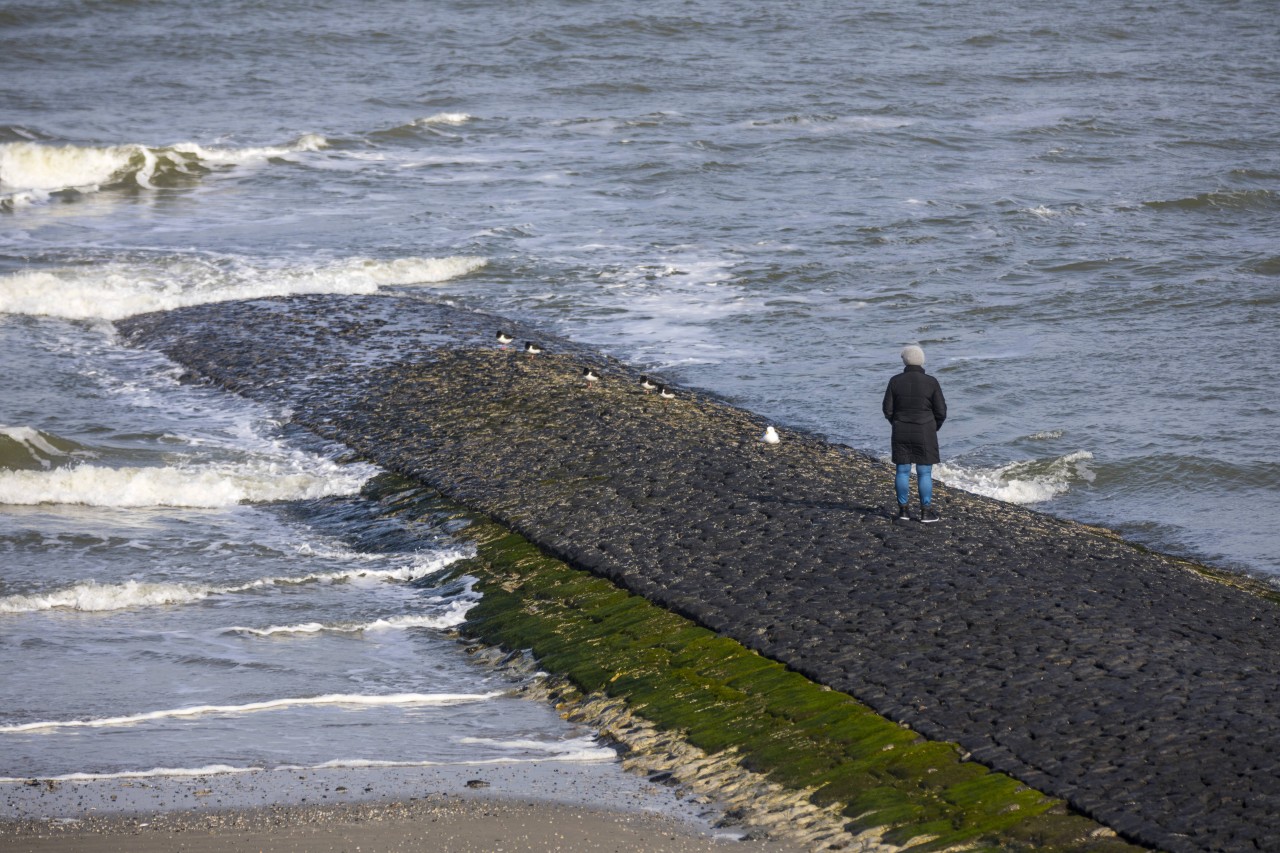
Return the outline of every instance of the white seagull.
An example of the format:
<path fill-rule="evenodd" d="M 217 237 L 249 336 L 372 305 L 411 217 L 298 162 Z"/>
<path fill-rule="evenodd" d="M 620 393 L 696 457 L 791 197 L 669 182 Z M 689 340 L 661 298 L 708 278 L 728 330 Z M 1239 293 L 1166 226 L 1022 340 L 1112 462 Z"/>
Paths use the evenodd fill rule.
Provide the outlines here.
<path fill-rule="evenodd" d="M 780 437 L 773 425 L 768 425 L 760 439 L 761 442 L 768 444 L 776 444 L 780 443 Z"/>

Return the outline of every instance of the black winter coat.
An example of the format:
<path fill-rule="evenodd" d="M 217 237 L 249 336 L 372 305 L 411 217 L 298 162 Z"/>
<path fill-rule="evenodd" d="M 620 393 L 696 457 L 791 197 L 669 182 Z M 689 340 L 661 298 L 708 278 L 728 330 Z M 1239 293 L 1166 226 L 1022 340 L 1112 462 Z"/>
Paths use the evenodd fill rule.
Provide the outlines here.
<path fill-rule="evenodd" d="M 937 434 L 947 416 L 946 403 L 939 383 L 919 366 L 906 366 L 902 372 L 891 379 L 886 390 L 883 402 L 883 413 L 892 425 L 892 461 L 896 464 L 910 463 L 928 465 L 939 464 L 940 456 Z"/>

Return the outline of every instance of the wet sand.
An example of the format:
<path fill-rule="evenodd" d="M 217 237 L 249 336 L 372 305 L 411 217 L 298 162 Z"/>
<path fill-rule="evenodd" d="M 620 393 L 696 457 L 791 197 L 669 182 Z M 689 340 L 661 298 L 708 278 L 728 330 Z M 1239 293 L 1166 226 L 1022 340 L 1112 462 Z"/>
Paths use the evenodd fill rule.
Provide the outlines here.
<path fill-rule="evenodd" d="M 275 853 L 424 850 L 439 851 L 648 851 L 676 853 L 703 851 L 784 851 L 790 848 L 769 842 L 716 839 L 670 818 L 652 814 L 599 809 L 548 802 L 436 795 L 415 801 L 333 806 L 278 807 L 253 811 L 180 813 L 159 816 L 91 818 L 76 824 L 55 824 L 0 836 L 0 850 L 30 853 L 147 853 L 179 850 L 194 853 L 248 850 Z"/>
<path fill-rule="evenodd" d="M 638 851 L 783 851 L 795 849 L 772 841 L 746 840 L 731 826 L 714 827 L 724 816 L 705 804 L 679 799 L 674 791 L 624 773 L 612 762 L 566 767 L 549 762 L 533 764 L 371 769 L 280 770 L 187 777 L 50 782 L 7 783 L 0 792 L 0 851 L 115 853 L 159 851 L 383 851 L 406 850 L 461 851 L 529 850 Z"/>

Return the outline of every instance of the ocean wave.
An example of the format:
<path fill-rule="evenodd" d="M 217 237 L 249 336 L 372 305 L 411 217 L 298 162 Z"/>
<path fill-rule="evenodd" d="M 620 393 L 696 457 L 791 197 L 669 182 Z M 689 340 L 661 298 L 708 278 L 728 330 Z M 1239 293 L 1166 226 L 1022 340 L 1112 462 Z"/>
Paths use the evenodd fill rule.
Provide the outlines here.
<path fill-rule="evenodd" d="M 459 112 L 443 112 L 417 119 L 412 123 L 417 126 L 438 125 L 459 125 L 464 124 L 474 118 L 470 114 Z"/>
<path fill-rule="evenodd" d="M 72 191 L 84 194 L 119 186 L 134 186 L 145 189 L 153 189 L 198 179 L 218 167 L 237 166 L 319 150 L 328 144 L 323 137 L 307 133 L 288 146 L 231 148 L 209 147 L 191 142 L 159 147 L 136 144 L 98 146 L 60 145 L 31 141 L 0 143 L 0 208 L 12 209 L 45 200 L 55 193 Z"/>
<path fill-rule="evenodd" d="M 298 265 L 275 269 L 250 266 L 234 261 L 214 261 L 181 257 L 146 263 L 115 263 L 41 271 L 25 271 L 0 277 L 0 313 L 50 316 L 76 320 L 118 320 L 131 315 L 224 301 L 318 293 L 361 295 L 375 294 L 383 287 L 442 284 L 486 266 L 486 258 L 453 256 L 440 258 L 412 257 L 389 260 L 353 258 L 320 265 Z"/>
<path fill-rule="evenodd" d="M 59 436 L 30 427 L 0 425 L 0 472 L 7 470 L 48 470 L 58 465 L 96 455 L 82 445 Z"/>
<path fill-rule="evenodd" d="M 411 761 L 352 759 L 337 759 L 309 767 L 292 765 L 279 767 L 279 769 L 300 771 L 305 770 L 434 767 L 479 766 L 522 764 L 549 762 L 594 762 L 615 760 L 618 756 L 616 751 L 608 747 L 595 746 L 589 749 L 525 757 L 514 757 L 506 756 L 483 759 L 444 761 Z"/>
<path fill-rule="evenodd" d="M 283 772 L 444 767 L 460 767 L 522 764 L 548 762 L 588 762 L 611 761 L 617 759 L 617 752 L 613 748 L 599 746 L 584 737 L 591 745 L 528 758 L 504 757 L 455 761 L 405 760 L 388 760 L 353 758 L 334 759 L 313 765 L 241 766 L 218 764 L 187 768 L 158 767 L 148 770 L 124 771 L 97 773 L 79 772 L 49 777 L 41 776 L 41 780 L 69 783 L 160 778 L 180 778 L 279 771 Z M 0 777 L 0 784 L 28 784 L 33 776 L 19 777 Z"/>
<path fill-rule="evenodd" d="M 845 130 L 863 131 L 892 130 L 910 126 L 914 124 L 913 120 L 900 117 L 869 115 L 844 116 L 828 114 L 792 114 L 778 118 L 757 119 L 744 122 L 741 127 L 760 129 L 781 129 L 796 128 L 814 132 L 837 132 Z"/>
<path fill-rule="evenodd" d="M 536 740 L 527 738 L 505 739 L 478 737 L 461 737 L 457 742 L 466 745 L 481 745 L 504 750 L 537 752 L 552 755 L 590 755 L 600 757 L 611 757 L 617 754 L 610 748 L 600 746 L 593 737 L 584 736 L 565 740 Z"/>
<path fill-rule="evenodd" d="M 27 506 L 49 504 L 62 504 L 113 507 L 159 507 L 224 508 L 240 504 L 310 499 L 356 493 L 370 475 L 366 468 L 353 472 L 336 467 L 316 472 L 284 469 L 278 462 L 263 461 L 233 465 L 111 468 L 88 464 L 42 471 L 0 470 L 0 505 Z"/>
<path fill-rule="evenodd" d="M 1280 276 L 1280 256 L 1269 256 L 1247 263 L 1242 268 L 1258 274 L 1272 276 Z"/>
<path fill-rule="evenodd" d="M 952 462 L 935 466 L 934 475 L 940 481 L 974 493 L 1016 504 L 1029 504 L 1043 502 L 1068 491 L 1074 482 L 1093 482 L 1096 476 L 1086 463 L 1094 457 L 1087 451 L 1078 451 L 1066 455 L 1050 459 L 1013 462 L 993 468 L 973 468 Z"/>
<path fill-rule="evenodd" d="M 50 777 L 38 777 L 49 781 L 68 782 L 92 782 L 128 779 L 140 779 L 170 777 L 178 778 L 253 772 L 263 769 L 254 767 L 239 767 L 221 764 L 191 768 L 171 768 L 159 767 L 143 771 L 123 771 L 103 773 L 80 772 Z M 32 777 L 0 777 L 0 784 L 27 783 Z"/>
<path fill-rule="evenodd" d="M 1075 204 L 1068 204 L 1061 208 L 1052 208 L 1042 204 L 1035 207 L 1025 208 L 1021 208 L 1018 212 L 1030 215 L 1042 220 L 1049 220 L 1065 216 L 1074 216 L 1080 214 L 1083 210 L 1082 206 Z"/>
<path fill-rule="evenodd" d="M 354 581 L 407 582 L 429 577 L 451 564 L 470 555 L 468 549 L 454 549 L 416 558 L 407 564 L 388 569 L 377 570 L 362 568 L 297 576 L 282 576 L 261 578 L 238 584 L 224 586 L 132 580 L 117 584 L 100 584 L 91 580 L 46 593 L 0 596 L 0 613 L 30 613 L 57 609 L 87 612 L 100 612 L 142 607 L 193 603 L 214 596 L 237 594 L 271 587 L 321 583 L 341 583 Z"/>
<path fill-rule="evenodd" d="M 504 695 L 500 690 L 475 694 L 430 694 L 410 693 L 383 695 L 353 694 L 329 694 L 313 697 L 286 698 L 236 705 L 206 705 L 151 711 L 113 717 L 78 720 L 46 721 L 0 726 L 0 733 L 17 733 L 75 728 L 113 728 L 166 719 L 181 719 L 211 715 L 240 715 L 287 708 L 324 706 L 373 707 L 440 705 L 453 705 L 486 701 Z"/>
<path fill-rule="evenodd" d="M 1188 211 L 1221 209 L 1232 210 L 1273 210 L 1280 202 L 1280 194 L 1272 190 L 1254 189 L 1252 190 L 1222 190 L 1207 192 L 1184 198 L 1143 202 L 1144 206 L 1159 210 L 1167 209 Z"/>
<path fill-rule="evenodd" d="M 314 622 L 285 626 L 273 626 L 263 629 L 239 626 L 224 629 L 224 633 L 244 634 L 261 637 L 302 634 L 331 633 L 357 633 L 424 628 L 443 630 L 456 626 L 465 621 L 466 614 L 477 602 L 473 600 L 454 600 L 443 612 L 429 615 L 411 615 L 382 618 L 363 623 L 326 624 Z"/>

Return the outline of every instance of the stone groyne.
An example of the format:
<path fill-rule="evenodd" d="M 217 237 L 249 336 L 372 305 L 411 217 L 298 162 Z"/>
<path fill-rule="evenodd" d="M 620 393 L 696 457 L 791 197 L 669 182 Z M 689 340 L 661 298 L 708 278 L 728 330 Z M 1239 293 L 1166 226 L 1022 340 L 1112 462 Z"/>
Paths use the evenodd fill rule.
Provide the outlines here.
<path fill-rule="evenodd" d="M 874 458 L 786 428 L 778 446 L 758 443 L 764 420 L 705 394 L 681 391 L 670 401 L 643 390 L 627 367 L 580 346 L 542 336 L 548 351 L 533 358 L 491 343 L 500 323 L 524 340 L 536 332 L 488 316 L 414 299 L 308 296 L 207 306 L 124 320 L 121 331 L 232 390 L 293 408 L 296 421 L 503 524 L 572 566 L 589 571 L 874 708 L 878 713 L 930 738 L 958 743 L 976 761 L 1059 798 L 1138 843 L 1171 851 L 1280 849 L 1280 608 L 1251 584 L 1129 545 L 1109 533 L 943 487 L 937 496 L 945 521 L 940 525 L 894 524 L 887 512 L 890 471 Z M 603 379 L 588 386 L 579 373 L 592 365 Z"/>

